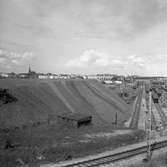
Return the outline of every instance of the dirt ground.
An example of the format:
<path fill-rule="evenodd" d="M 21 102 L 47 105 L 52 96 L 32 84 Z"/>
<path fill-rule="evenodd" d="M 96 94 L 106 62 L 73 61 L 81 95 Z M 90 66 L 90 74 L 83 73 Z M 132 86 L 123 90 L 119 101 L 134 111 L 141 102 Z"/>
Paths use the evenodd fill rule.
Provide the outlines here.
<path fill-rule="evenodd" d="M 1 147 L 0 152 L 0 166 L 6 167 L 9 162 L 14 164 L 19 157 L 26 163 L 32 164 L 56 162 L 65 160 L 84 156 L 102 152 L 108 150 L 116 148 L 127 144 L 134 143 L 140 141 L 144 139 L 144 132 L 140 131 L 134 131 L 126 129 L 118 130 L 108 126 L 100 127 L 83 127 L 79 129 L 71 129 L 63 127 L 57 128 L 53 125 L 49 127 L 34 128 L 29 131 L 25 131 L 11 132 L 6 136 L 4 135 L 0 142 Z M 5 150 L 4 148 L 6 139 L 10 141 L 12 145 L 18 145 L 14 148 Z M 42 159 L 38 159 L 41 155 Z"/>

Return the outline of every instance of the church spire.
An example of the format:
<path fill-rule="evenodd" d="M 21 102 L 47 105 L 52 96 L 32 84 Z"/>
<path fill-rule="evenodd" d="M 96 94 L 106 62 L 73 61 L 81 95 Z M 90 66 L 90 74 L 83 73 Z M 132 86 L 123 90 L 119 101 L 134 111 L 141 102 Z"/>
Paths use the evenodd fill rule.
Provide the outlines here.
<path fill-rule="evenodd" d="M 31 68 L 29 64 L 29 68 L 28 73 L 31 73 Z"/>

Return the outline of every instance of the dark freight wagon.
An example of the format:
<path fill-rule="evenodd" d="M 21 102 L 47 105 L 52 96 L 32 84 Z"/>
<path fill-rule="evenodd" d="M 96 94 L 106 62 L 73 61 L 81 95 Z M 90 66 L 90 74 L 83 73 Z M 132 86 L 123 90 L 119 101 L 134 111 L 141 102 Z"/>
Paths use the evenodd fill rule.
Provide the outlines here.
<path fill-rule="evenodd" d="M 154 103 L 158 103 L 159 101 L 159 97 L 157 93 L 156 92 L 152 92 L 152 98 Z"/>

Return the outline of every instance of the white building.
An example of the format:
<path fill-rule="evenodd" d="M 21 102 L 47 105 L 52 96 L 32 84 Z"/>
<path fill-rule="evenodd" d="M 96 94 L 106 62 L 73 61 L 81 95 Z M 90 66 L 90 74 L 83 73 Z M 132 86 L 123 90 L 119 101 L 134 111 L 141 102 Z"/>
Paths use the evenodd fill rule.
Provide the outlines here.
<path fill-rule="evenodd" d="M 59 74 L 58 77 L 60 79 L 70 79 L 72 77 L 68 74 Z"/>
<path fill-rule="evenodd" d="M 40 79 L 57 79 L 58 77 L 58 75 L 54 74 L 39 74 L 38 77 Z"/>
<path fill-rule="evenodd" d="M 38 75 L 38 78 L 41 79 L 48 79 L 48 76 L 47 75 L 43 75 L 42 74 Z"/>
<path fill-rule="evenodd" d="M 87 75 L 87 79 L 97 79 L 97 75 Z"/>
<path fill-rule="evenodd" d="M 122 84 L 122 81 L 117 81 L 119 80 L 113 82 L 117 84 Z"/>
<path fill-rule="evenodd" d="M 0 76 L 3 78 L 8 78 L 10 76 L 6 73 L 0 73 Z"/>
<path fill-rule="evenodd" d="M 109 80 L 104 80 L 104 83 L 107 84 L 113 84 L 113 81 Z"/>
<path fill-rule="evenodd" d="M 104 81 L 107 80 L 112 80 L 113 79 L 115 75 L 111 74 L 97 74 L 97 79 L 100 80 Z"/>

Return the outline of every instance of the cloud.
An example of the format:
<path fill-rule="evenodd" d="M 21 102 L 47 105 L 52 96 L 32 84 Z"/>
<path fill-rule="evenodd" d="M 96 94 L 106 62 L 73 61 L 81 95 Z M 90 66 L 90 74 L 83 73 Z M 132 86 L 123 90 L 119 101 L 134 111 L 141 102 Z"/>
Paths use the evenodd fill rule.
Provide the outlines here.
<path fill-rule="evenodd" d="M 144 56 L 135 55 L 135 54 L 127 56 L 127 58 L 125 57 L 115 57 L 114 55 L 110 55 L 91 49 L 92 50 L 87 50 L 83 52 L 80 57 L 67 61 L 66 66 L 69 68 L 74 68 L 87 70 L 85 69 L 89 68 L 89 70 L 94 69 L 98 70 L 97 69 L 99 68 L 104 69 L 124 69 L 128 70 L 129 69 L 133 69 L 134 71 L 138 70 L 137 71 L 141 70 L 146 69 L 148 63 L 149 64 L 151 60 Z"/>
<path fill-rule="evenodd" d="M 132 54 L 134 55 L 129 55 L 127 58 L 128 65 L 126 69 L 128 70 L 128 68 L 133 70 L 134 71 L 138 69 L 141 71 L 143 71 L 143 73 L 156 74 L 159 72 L 161 73 L 161 72 L 165 73 L 166 69 L 165 71 L 167 64 L 167 54 L 161 54 L 153 53 L 151 54 L 146 54 L 140 55 Z"/>
<path fill-rule="evenodd" d="M 0 50 L 0 55 L 4 54 L 3 53 L 3 50 L 1 48 Z"/>
<path fill-rule="evenodd" d="M 100 52 L 96 50 L 90 49 L 92 50 L 87 50 L 82 53 L 78 58 L 72 59 L 66 62 L 66 66 L 69 68 L 74 68 L 86 70 L 88 67 L 91 72 L 91 69 L 96 69 L 97 72 L 97 69 L 116 69 L 124 69 L 127 65 L 128 67 L 129 62 L 123 58 L 117 57 L 113 55 L 110 55 L 106 53 Z"/>
<path fill-rule="evenodd" d="M 3 20 L 9 20 L 10 24 L 8 26 L 3 23 L 5 27 L 13 27 L 18 30 L 16 35 L 20 36 L 22 30 L 30 44 L 32 40 L 28 37 L 35 37 L 39 38 L 44 37 L 56 38 L 60 36 L 65 36 L 66 38 L 68 34 L 78 37 L 98 38 L 121 39 L 125 39 L 136 36 L 140 33 L 146 32 L 149 29 L 159 24 L 163 23 L 167 21 L 166 17 L 167 13 L 167 3 L 162 0 L 130 0 L 126 1 L 118 0 L 71 0 L 67 2 L 66 0 L 50 0 L 46 1 L 36 0 L 37 1 L 31 0 L 27 1 L 27 0 L 14 0 L 10 2 L 3 2 L 1 6 L 4 14 L 2 16 Z M 14 24 L 11 20 L 15 20 Z M 6 32 L 6 28 L 2 31 Z M 10 32 L 10 28 L 8 31 Z"/>
<path fill-rule="evenodd" d="M 105 53 L 104 53 L 91 49 L 92 50 L 87 50 L 83 52 L 83 54 L 79 57 L 68 61 L 66 64 L 67 67 L 87 68 L 87 67 L 91 68 L 98 67 L 119 67 L 123 68 L 125 67 L 132 66 L 142 68 L 145 66 L 148 61 L 147 57 L 137 55 L 133 54 L 134 55 L 130 55 L 126 58 L 122 57 L 117 57 L 113 55 L 109 55 Z"/>
<path fill-rule="evenodd" d="M 158 60 L 158 62 L 162 62 L 167 61 L 167 54 L 157 54 L 153 56 L 149 59 L 153 59 L 157 62 Z"/>
<path fill-rule="evenodd" d="M 130 55 L 128 58 L 131 62 L 136 63 L 143 63 L 145 61 L 143 57 L 135 55 Z"/>
<path fill-rule="evenodd" d="M 110 39 L 126 39 L 133 38 L 141 34 L 146 32 L 153 27 L 163 23 L 166 23 L 167 19 L 166 14 L 167 16 L 167 3 L 164 3 L 163 0 L 130 0 L 126 1 L 118 0 L 117 1 L 113 0 L 106 0 L 102 1 L 98 0 L 94 0 L 90 1 L 81 1 L 83 6 L 83 2 L 85 7 L 80 10 L 79 19 L 84 29 L 76 35 L 83 36 L 96 37 Z"/>
<path fill-rule="evenodd" d="M 94 66 L 100 67 L 101 65 L 101 67 L 109 65 L 109 56 L 107 54 L 97 51 L 96 51 L 92 49 L 93 50 L 88 50 L 84 51 L 84 52 L 80 57 L 75 59 L 70 60 L 65 64 L 69 67 L 79 67 L 84 68 Z"/>
<path fill-rule="evenodd" d="M 19 53 L 11 51 L 3 50 L 5 49 L 0 49 L 0 65 L 6 67 L 6 68 L 10 66 L 21 66 L 26 64 L 33 60 L 34 56 L 35 57 L 33 53 L 31 52 L 26 52 L 28 51 L 20 53 Z"/>
<path fill-rule="evenodd" d="M 0 57 L 0 64 L 4 64 L 6 61 L 6 60 L 4 57 Z"/>

